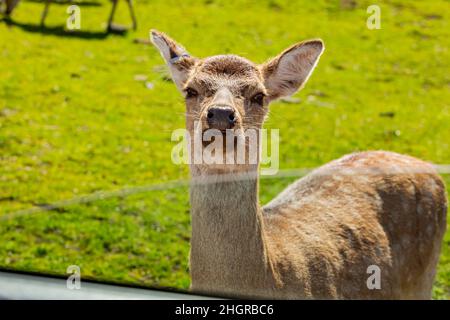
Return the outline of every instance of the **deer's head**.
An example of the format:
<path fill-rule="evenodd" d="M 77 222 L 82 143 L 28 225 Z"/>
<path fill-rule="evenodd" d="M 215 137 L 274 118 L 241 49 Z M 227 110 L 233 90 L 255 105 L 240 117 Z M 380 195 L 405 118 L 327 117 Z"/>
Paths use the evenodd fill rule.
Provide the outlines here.
<path fill-rule="evenodd" d="M 319 40 L 311 40 L 295 44 L 264 64 L 258 65 L 244 58 L 234 55 L 221 55 L 209 57 L 202 59 L 191 56 L 183 47 L 163 33 L 153 30 L 151 34 L 151 40 L 158 49 L 168 65 L 173 80 L 179 90 L 185 98 L 186 106 L 186 125 L 191 137 L 195 136 L 195 130 L 201 127 L 198 132 L 213 131 L 223 136 L 224 154 L 231 152 L 236 153 L 238 148 L 231 148 L 226 143 L 226 133 L 232 131 L 238 136 L 242 136 L 248 129 L 257 131 L 261 128 L 268 111 L 268 106 L 271 101 L 283 97 L 292 95 L 304 85 L 315 67 L 324 49 L 323 41 Z M 241 169 L 247 166 L 224 164 L 201 164 L 202 171 L 219 172 L 227 172 Z M 209 143 L 203 142 L 202 148 L 207 148 Z"/>

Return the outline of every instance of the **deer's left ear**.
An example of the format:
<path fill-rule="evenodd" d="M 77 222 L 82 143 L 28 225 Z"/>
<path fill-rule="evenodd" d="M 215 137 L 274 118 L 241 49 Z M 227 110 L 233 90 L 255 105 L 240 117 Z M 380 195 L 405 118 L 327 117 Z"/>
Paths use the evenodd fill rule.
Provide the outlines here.
<path fill-rule="evenodd" d="M 151 30 L 150 37 L 152 42 L 160 52 L 161 55 L 164 59 L 169 68 L 172 78 L 174 82 L 180 91 L 182 91 L 184 84 L 188 78 L 192 68 L 195 64 L 196 58 L 190 56 L 183 46 L 182 46 L 163 33 L 156 30 Z"/>
<path fill-rule="evenodd" d="M 261 69 L 264 79 L 265 86 L 268 92 L 269 100 L 273 100 L 282 97 L 292 95 L 297 91 L 305 84 L 313 70 L 317 64 L 321 55 L 324 50 L 324 45 L 322 40 L 311 40 L 299 43 L 285 50 L 281 54 L 262 65 Z"/>

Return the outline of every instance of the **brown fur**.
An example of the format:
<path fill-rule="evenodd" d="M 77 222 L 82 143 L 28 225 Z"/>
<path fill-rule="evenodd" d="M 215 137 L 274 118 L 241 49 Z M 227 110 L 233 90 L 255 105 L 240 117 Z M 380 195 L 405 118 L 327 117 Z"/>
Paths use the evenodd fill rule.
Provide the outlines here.
<path fill-rule="evenodd" d="M 373 151 L 352 154 L 331 162 L 292 184 L 265 207 L 260 207 L 258 196 L 258 164 L 218 165 L 192 164 L 190 168 L 193 182 L 191 188 L 192 237 L 191 242 L 190 267 L 193 292 L 235 297 L 265 298 L 368 299 L 429 299 L 446 225 L 447 204 L 444 184 L 431 165 L 420 160 L 390 152 Z M 243 58 L 231 55 L 199 59 L 188 56 L 182 47 L 162 33 L 153 30 L 151 38 L 167 62 L 177 87 L 183 92 L 194 90 L 198 95 L 186 98 L 187 111 L 186 126 L 190 133 L 194 133 L 194 121 L 200 121 L 206 128 L 205 114 L 211 106 L 224 105 L 234 108 L 238 119 L 236 129 L 261 128 L 267 114 L 269 101 L 294 93 L 307 81 L 323 50 L 323 42 L 316 40 L 296 44 L 265 64 L 258 66 Z M 368 289 L 366 282 L 368 277 L 367 268 L 375 264 L 381 269 L 381 289 Z M 257 92 L 265 95 L 263 105 L 256 105 L 251 99 Z M 181 59 L 171 60 L 175 56 Z"/>

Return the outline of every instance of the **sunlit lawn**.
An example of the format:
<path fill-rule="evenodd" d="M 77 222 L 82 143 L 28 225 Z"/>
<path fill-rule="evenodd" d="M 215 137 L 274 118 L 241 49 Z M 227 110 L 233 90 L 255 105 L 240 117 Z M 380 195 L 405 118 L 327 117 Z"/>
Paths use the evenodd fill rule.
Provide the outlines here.
<path fill-rule="evenodd" d="M 81 3 L 81 31 L 73 35 L 58 28 L 65 23 L 67 4 L 52 4 L 45 29 L 38 26 L 43 3 L 23 0 L 18 8 L 9 27 L 0 21 L 0 267 L 64 275 L 69 265 L 80 265 L 82 277 L 150 286 L 188 288 L 189 216 L 188 189 L 184 186 L 163 190 L 140 189 L 125 195 L 108 195 L 108 191 L 151 185 L 188 177 L 187 167 L 171 163 L 171 132 L 184 126 L 183 103 L 173 84 L 166 80 L 160 55 L 149 45 L 133 42 L 136 38 L 147 39 L 150 27 L 165 31 L 185 45 L 192 54 L 201 56 L 234 52 L 260 63 L 296 41 L 318 37 L 326 42 L 326 51 L 306 88 L 296 96 L 298 103 L 279 102 L 272 105 L 266 128 L 280 128 L 280 169 L 315 167 L 349 152 L 370 149 L 385 149 L 409 154 L 439 164 L 450 163 L 450 80 L 448 71 L 450 27 L 448 1 L 386 1 L 381 3 L 382 17 L 381 30 L 368 30 L 366 25 L 368 1 L 179 1 L 145 0 L 137 1 L 138 30 L 123 36 L 103 34 L 111 3 L 107 1 Z M 450 233 L 446 234 L 434 292 L 434 298 L 450 299 Z M 54 209 L 22 214 L 15 213 L 105 190 L 104 198 L 83 203 L 69 202 Z M 265 203 L 284 188 L 293 178 L 262 180 L 261 197 Z M 118 22 L 129 23 L 127 8 L 123 2 L 118 11 Z"/>

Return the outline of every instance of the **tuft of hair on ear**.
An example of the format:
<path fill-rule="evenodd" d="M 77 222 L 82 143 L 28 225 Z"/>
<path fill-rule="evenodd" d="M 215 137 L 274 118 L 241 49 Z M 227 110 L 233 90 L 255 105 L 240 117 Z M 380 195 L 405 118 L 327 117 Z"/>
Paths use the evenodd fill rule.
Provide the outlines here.
<path fill-rule="evenodd" d="M 172 63 L 177 62 L 177 60 L 183 57 L 189 57 L 189 55 L 184 47 L 179 44 L 173 40 L 168 36 L 162 32 L 152 29 L 150 33 L 151 42 L 158 48 L 161 54 L 166 61 Z"/>
<path fill-rule="evenodd" d="M 270 100 L 286 96 L 290 96 L 302 88 L 308 79 L 318 62 L 320 57 L 324 50 L 324 44 L 322 40 L 318 39 L 314 39 L 298 43 L 290 47 L 274 58 L 262 65 L 261 69 Z"/>
<path fill-rule="evenodd" d="M 150 32 L 150 37 L 151 41 L 158 50 L 168 66 L 173 80 L 177 86 L 179 90 L 182 90 L 184 83 L 187 79 L 189 75 L 191 68 L 195 65 L 196 59 L 193 57 L 191 57 L 184 47 L 162 32 L 152 29 Z"/>

